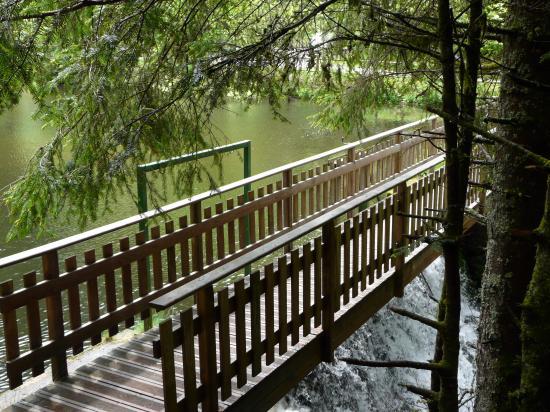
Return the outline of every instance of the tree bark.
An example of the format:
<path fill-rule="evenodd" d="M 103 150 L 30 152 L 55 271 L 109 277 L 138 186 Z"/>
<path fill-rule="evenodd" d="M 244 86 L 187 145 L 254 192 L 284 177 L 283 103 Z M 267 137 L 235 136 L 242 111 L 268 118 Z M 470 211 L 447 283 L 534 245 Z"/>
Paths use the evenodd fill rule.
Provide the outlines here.
<path fill-rule="evenodd" d="M 460 301 L 459 244 L 459 239 L 462 234 L 463 214 L 464 203 L 461 194 L 460 165 L 458 149 L 458 128 L 456 123 L 444 120 L 447 153 L 446 168 L 447 212 L 444 227 L 444 239 L 442 243 L 444 262 L 444 276 L 445 298 L 439 303 L 444 306 L 445 320 L 440 332 L 442 345 L 441 364 L 445 366 L 439 373 L 439 391 L 438 408 L 439 412 L 458 411 L 458 386 L 457 381 L 459 346 Z M 456 99 L 455 58 L 453 48 L 452 15 L 449 0 L 438 0 L 440 49 L 443 84 L 442 109 L 453 116 L 458 116 L 459 112 Z"/>
<path fill-rule="evenodd" d="M 531 164 L 524 154 L 511 147 L 497 144 L 495 148 L 495 164 L 491 183 L 495 189 L 489 199 L 487 260 L 482 282 L 481 307 L 477 364 L 476 412 L 511 411 L 516 409 L 510 394 L 519 388 L 521 372 L 520 361 L 521 350 L 520 331 L 521 307 L 534 266 L 535 242 L 528 237 L 513 237 L 513 230 L 534 230 L 542 217 L 545 198 L 545 175 L 525 167 Z M 502 137 L 526 147 L 537 153 L 547 157 L 550 152 L 550 117 L 547 112 L 550 105 L 549 88 L 542 86 L 536 87 L 537 83 L 550 85 L 550 69 L 542 57 L 548 50 L 550 35 L 549 2 L 541 1 L 516 0 L 509 3 L 509 20 L 505 26 L 521 33 L 517 36 L 504 35 L 503 62 L 505 68 L 501 80 L 499 118 L 512 118 L 513 124 L 500 124 L 498 132 Z"/>
<path fill-rule="evenodd" d="M 550 176 L 547 181 L 546 202 L 544 216 L 536 232 L 538 241 L 535 266 L 525 299 L 523 303 L 522 322 L 521 326 L 522 330 L 521 338 L 522 344 L 522 369 L 519 396 L 519 411 L 526 412 L 547 410 L 550 406 L 550 380 L 548 376 L 550 368 L 550 277 L 549 269 L 550 265 Z"/>

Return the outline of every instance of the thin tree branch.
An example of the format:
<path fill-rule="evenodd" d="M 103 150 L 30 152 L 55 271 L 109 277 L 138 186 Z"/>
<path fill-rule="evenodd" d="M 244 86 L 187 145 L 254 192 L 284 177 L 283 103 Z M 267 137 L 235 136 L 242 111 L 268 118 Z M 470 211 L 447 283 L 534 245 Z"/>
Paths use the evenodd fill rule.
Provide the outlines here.
<path fill-rule="evenodd" d="M 431 400 L 436 400 L 438 396 L 438 393 L 429 389 L 424 388 L 413 385 L 405 384 L 404 384 L 400 386 L 402 386 L 409 391 L 426 399 Z"/>
<path fill-rule="evenodd" d="M 377 361 L 365 360 L 350 358 L 338 358 L 338 360 L 345 362 L 351 365 L 358 366 L 374 367 L 393 368 L 408 368 L 426 370 L 433 370 L 438 371 L 444 369 L 444 367 L 437 363 L 420 362 L 412 361 L 401 360 L 391 361 Z"/>
<path fill-rule="evenodd" d="M 550 160 L 531 151 L 523 146 L 497 135 L 482 129 L 465 120 L 460 119 L 440 109 L 428 105 L 427 110 L 432 113 L 436 114 L 445 119 L 462 127 L 467 128 L 478 134 L 484 138 L 513 148 L 523 153 L 524 154 L 547 171 L 550 171 Z"/>
<path fill-rule="evenodd" d="M 404 316 L 428 326 L 429 326 L 437 330 L 440 330 L 442 326 L 442 323 L 432 319 L 419 315 L 415 313 L 398 307 L 390 306 L 389 309 L 393 312 L 402 316 Z"/>

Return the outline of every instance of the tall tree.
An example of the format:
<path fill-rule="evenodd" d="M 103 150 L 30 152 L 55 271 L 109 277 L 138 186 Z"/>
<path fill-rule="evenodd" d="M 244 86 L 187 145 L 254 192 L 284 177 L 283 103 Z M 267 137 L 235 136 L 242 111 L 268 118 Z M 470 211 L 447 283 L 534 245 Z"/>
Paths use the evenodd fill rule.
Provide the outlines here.
<path fill-rule="evenodd" d="M 495 189 L 491 195 L 488 220 L 488 238 L 486 267 L 482 282 L 482 296 L 477 367 L 476 411 L 511 411 L 517 409 L 510 394 L 519 388 L 521 376 L 521 345 L 520 320 L 522 316 L 522 305 L 535 262 L 535 241 L 533 237 L 520 235 L 536 228 L 542 218 L 545 196 L 545 175 L 530 167 L 531 161 L 524 153 L 509 145 L 496 144 L 495 163 L 492 176 L 492 185 Z M 513 32 L 504 36 L 499 119 L 493 119 L 497 124 L 499 134 L 504 138 L 548 157 L 550 153 L 550 117 L 547 112 L 550 105 L 550 6 L 547 1 L 514 0 L 508 3 L 508 20 L 506 25 Z"/>

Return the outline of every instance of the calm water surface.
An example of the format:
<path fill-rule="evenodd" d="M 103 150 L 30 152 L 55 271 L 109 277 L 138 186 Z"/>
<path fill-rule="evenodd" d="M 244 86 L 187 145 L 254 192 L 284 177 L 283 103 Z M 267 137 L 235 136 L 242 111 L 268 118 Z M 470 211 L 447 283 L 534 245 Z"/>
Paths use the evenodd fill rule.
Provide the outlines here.
<path fill-rule="evenodd" d="M 342 133 L 322 131 L 313 128 L 308 118 L 318 110 L 314 104 L 298 101 L 288 102 L 281 112 L 288 119 L 289 123 L 282 122 L 273 118 L 272 112 L 267 104 L 257 104 L 246 110 L 240 103 L 231 103 L 223 110 L 219 110 L 214 116 L 215 125 L 227 136 L 227 141 L 232 142 L 248 139 L 252 141 L 252 173 L 257 173 L 342 145 Z M 47 143 L 54 132 L 44 127 L 38 121 L 31 119 L 34 108 L 32 100 L 28 97 L 24 97 L 18 106 L 0 116 L 0 188 L 7 186 L 24 173 L 28 161 L 36 150 Z M 49 227 L 51 235 L 38 239 L 29 237 L 7 243 L 5 239 L 9 226 L 6 207 L 0 203 L 0 257 L 6 256 L 80 232 L 77 225 L 63 219 Z M 422 114 L 419 110 L 389 110 L 381 110 L 376 117 L 373 113 L 366 136 L 421 118 Z M 111 212 L 101 214 L 98 220 L 89 225 L 87 230 L 137 213 L 133 196 L 119 196 Z M 242 159 L 237 153 L 223 156 L 222 180 L 218 183 L 228 183 L 242 178 Z M 0 282 L 12 278 L 18 283 L 23 273 L 35 268 L 36 263 L 31 263 L 26 267 L 0 269 Z M 0 336 L 0 391 L 5 390 L 7 383 L 4 368 L 4 353 L 3 336 Z M 197 183 L 193 193 L 199 193 L 207 189 L 206 185 Z M 344 137 L 345 141 L 357 140 L 352 137 Z M 169 201 L 175 200 L 174 196 L 170 196 Z M 23 336 L 22 345 L 27 340 Z M 23 310 L 18 316 L 24 316 Z"/>

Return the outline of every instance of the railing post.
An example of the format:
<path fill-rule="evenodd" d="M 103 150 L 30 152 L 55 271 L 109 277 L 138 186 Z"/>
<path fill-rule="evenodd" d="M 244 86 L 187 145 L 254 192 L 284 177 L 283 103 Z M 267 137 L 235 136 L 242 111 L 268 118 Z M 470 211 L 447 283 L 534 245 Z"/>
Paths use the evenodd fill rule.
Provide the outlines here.
<path fill-rule="evenodd" d="M 22 384 L 22 376 L 21 372 L 11 370 L 8 363 L 19 356 L 20 352 L 17 319 L 15 310 L 10 310 L 5 312 L 3 310 L 2 315 L 4 334 L 5 355 L 7 364 L 7 372 L 10 389 L 14 389 Z M 13 281 L 10 279 L 0 284 L 0 296 L 4 297 L 12 294 L 14 290 L 13 285 Z"/>
<path fill-rule="evenodd" d="M 64 338 L 64 332 L 63 311 L 60 291 L 55 291 L 45 298 L 47 314 L 49 339 L 55 342 Z M 61 347 L 51 358 L 52 377 L 54 381 L 64 378 L 68 374 L 67 369 L 66 350 L 62 344 Z M 55 250 L 42 255 L 43 274 L 45 280 L 52 280 L 59 278 L 59 273 L 58 252 Z"/>
<path fill-rule="evenodd" d="M 334 362 L 334 316 L 337 305 L 337 300 L 339 296 L 339 263 L 337 260 L 337 250 L 338 246 L 336 240 L 336 222 L 333 218 L 322 226 L 322 286 L 323 300 L 322 323 L 323 334 L 322 353 L 322 360 L 325 362 Z"/>
<path fill-rule="evenodd" d="M 393 245 L 393 256 L 395 267 L 394 295 L 398 297 L 403 297 L 404 291 L 404 272 L 403 274 L 406 252 L 404 248 L 406 245 L 406 238 L 405 234 L 408 219 L 402 215 L 407 213 L 406 208 L 406 197 L 407 187 L 406 182 L 403 182 L 397 186 L 397 190 L 394 196 L 394 207 L 392 233 Z"/>
<path fill-rule="evenodd" d="M 431 130 L 433 130 L 437 128 L 437 118 L 433 118 L 431 121 Z"/>
<path fill-rule="evenodd" d="M 174 349 L 172 325 L 172 320 L 169 318 L 159 324 L 159 329 L 161 353 L 162 377 L 164 400 L 165 411 L 170 412 L 177 411 L 177 403 L 176 380 L 175 370 Z"/>
<path fill-rule="evenodd" d="M 218 403 L 216 349 L 215 324 L 214 301 L 214 294 L 213 285 L 211 284 L 198 291 L 196 295 L 197 309 L 200 321 L 199 338 L 199 349 L 200 377 L 201 383 L 205 391 L 202 406 L 202 410 L 207 412 L 218 411 Z"/>

